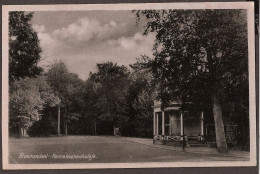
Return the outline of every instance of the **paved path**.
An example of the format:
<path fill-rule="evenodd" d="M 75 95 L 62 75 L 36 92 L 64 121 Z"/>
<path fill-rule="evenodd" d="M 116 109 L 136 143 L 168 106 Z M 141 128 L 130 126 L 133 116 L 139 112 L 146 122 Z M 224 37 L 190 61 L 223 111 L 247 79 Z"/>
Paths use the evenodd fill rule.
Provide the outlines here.
<path fill-rule="evenodd" d="M 200 147 L 186 147 L 184 152 L 189 153 L 203 154 L 210 155 L 214 155 L 226 157 L 234 157 L 246 159 L 250 160 L 250 153 L 246 151 L 230 150 L 229 150 L 228 154 L 219 154 L 216 148 Z M 139 138 L 125 137 L 121 137 L 121 138 L 131 141 L 149 146 L 155 147 L 163 149 L 167 149 L 175 151 L 183 151 L 182 147 L 166 146 L 168 145 L 153 144 L 153 143 L 152 139 L 144 138 Z"/>
<path fill-rule="evenodd" d="M 184 152 L 173 147 L 162 145 L 153 145 L 151 139 L 136 138 L 116 137 L 94 136 L 70 136 L 66 137 L 58 137 L 40 138 L 18 139 L 9 138 L 9 159 L 10 163 L 16 163 L 20 164 L 31 163 L 37 164 L 48 163 L 107 163 L 130 162 L 172 162 L 195 161 L 244 161 L 250 159 L 244 156 L 235 156 L 231 153 L 227 156 L 221 156 L 215 153 L 197 152 L 188 150 Z"/>

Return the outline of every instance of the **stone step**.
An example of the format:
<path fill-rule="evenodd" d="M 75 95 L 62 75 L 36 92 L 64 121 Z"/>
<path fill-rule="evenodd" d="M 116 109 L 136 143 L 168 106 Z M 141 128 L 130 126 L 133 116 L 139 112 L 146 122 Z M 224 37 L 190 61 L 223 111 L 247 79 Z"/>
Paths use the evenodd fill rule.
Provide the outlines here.
<path fill-rule="evenodd" d="M 208 147 L 208 144 L 190 144 L 189 142 L 189 146 L 192 147 Z"/>
<path fill-rule="evenodd" d="M 181 147 L 183 145 L 179 142 L 165 142 L 165 145 L 179 147 Z"/>
<path fill-rule="evenodd" d="M 197 141 L 188 141 L 189 144 L 207 144 L 207 142 Z"/>

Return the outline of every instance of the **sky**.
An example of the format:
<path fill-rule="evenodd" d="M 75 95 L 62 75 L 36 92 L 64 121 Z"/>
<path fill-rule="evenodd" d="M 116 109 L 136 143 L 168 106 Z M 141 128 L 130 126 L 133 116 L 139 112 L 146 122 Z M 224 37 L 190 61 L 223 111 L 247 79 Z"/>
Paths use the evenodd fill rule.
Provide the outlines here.
<path fill-rule="evenodd" d="M 136 25 L 135 15 L 130 11 L 72 11 L 66 12 L 67 11 L 45 12 L 35 12 L 32 21 L 33 28 L 37 31 L 40 42 L 42 60 L 40 61 L 39 65 L 45 67 L 50 64 L 55 60 L 61 60 L 66 64 L 70 72 L 78 74 L 79 78 L 85 81 L 88 77 L 90 72 L 96 72 L 96 64 L 111 61 L 120 65 L 127 65 L 132 64 L 142 55 L 152 56 L 152 49 L 154 41 L 154 35 L 151 34 L 143 36 L 143 29 L 142 25 Z"/>

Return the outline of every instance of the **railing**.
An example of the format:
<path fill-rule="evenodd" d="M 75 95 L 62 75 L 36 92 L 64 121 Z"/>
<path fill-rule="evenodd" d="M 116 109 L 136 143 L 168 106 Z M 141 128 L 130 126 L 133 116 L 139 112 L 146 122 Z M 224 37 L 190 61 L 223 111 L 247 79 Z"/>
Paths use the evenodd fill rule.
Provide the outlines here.
<path fill-rule="evenodd" d="M 183 140 L 182 136 L 180 135 L 164 135 L 166 136 L 158 135 L 154 135 L 154 140 L 159 141 L 166 140 L 164 141 L 174 142 L 178 142 Z M 184 135 L 185 142 L 186 141 L 199 141 L 197 142 L 204 141 L 205 139 L 205 137 L 200 135 L 194 136 L 190 136 Z"/>

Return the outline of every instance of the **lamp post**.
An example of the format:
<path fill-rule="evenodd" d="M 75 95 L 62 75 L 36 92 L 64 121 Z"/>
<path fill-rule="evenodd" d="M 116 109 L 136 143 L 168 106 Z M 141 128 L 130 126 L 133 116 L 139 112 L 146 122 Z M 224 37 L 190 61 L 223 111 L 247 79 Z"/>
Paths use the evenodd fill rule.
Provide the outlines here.
<path fill-rule="evenodd" d="M 184 117 L 183 116 L 185 112 L 188 112 L 186 111 L 181 111 L 181 130 L 182 144 L 182 150 L 185 151 L 186 145 L 185 133 L 184 124 Z"/>
<path fill-rule="evenodd" d="M 57 123 L 57 135 L 59 138 L 60 134 L 60 102 L 58 105 L 58 112 L 57 116 L 58 114 Z"/>
<path fill-rule="evenodd" d="M 183 111 L 181 111 L 180 119 L 181 125 L 181 131 L 182 145 L 182 150 L 185 151 L 185 143 L 184 130 L 183 117 Z"/>

